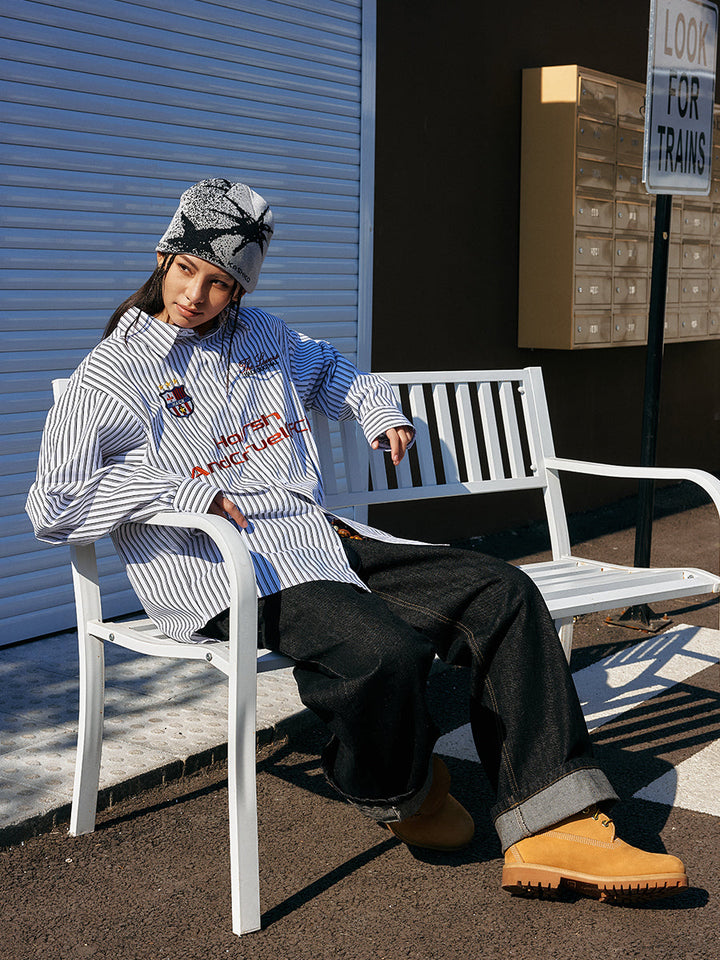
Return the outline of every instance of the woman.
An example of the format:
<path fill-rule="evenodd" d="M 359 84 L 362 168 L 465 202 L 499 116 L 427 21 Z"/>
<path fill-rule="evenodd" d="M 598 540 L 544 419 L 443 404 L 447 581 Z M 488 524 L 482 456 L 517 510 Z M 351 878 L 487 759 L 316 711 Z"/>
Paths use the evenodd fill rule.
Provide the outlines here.
<path fill-rule="evenodd" d="M 468 844 L 475 828 L 467 811 L 450 795 L 448 769 L 432 752 L 438 733 L 426 703 L 426 682 L 434 655 L 471 669 L 471 723 L 480 758 L 498 796 L 492 815 L 506 856 L 502 885 L 515 894 L 570 884 L 591 895 L 621 899 L 672 892 L 688 884 L 682 863 L 674 857 L 645 853 L 615 838 L 613 824 L 599 809 L 617 797 L 595 760 L 574 687 L 548 611 L 532 582 L 516 568 L 473 552 L 406 542 L 354 522 L 350 541 L 346 523 L 323 510 L 321 470 L 306 411 L 316 408 L 332 419 L 357 418 L 371 446 L 386 449 L 398 464 L 415 437 L 412 426 L 398 409 L 391 388 L 375 375 L 360 372 L 327 343 L 303 337 L 263 310 L 241 308 L 242 296 L 254 289 L 274 226 L 266 201 L 244 185 L 209 179 L 189 188 L 157 248 L 157 269 L 145 285 L 114 313 L 103 340 L 77 369 L 66 392 L 48 417 L 35 483 L 27 507 L 38 537 L 51 542 L 86 542 L 110 532 L 146 610 L 164 632 L 183 642 L 209 642 L 227 637 L 228 588 L 220 558 L 204 534 L 142 524 L 162 510 L 224 513 L 243 531 L 256 570 L 262 643 L 293 658 L 301 700 L 325 722 L 332 736 L 322 756 L 327 777 L 343 796 L 410 845 L 449 850 Z"/>

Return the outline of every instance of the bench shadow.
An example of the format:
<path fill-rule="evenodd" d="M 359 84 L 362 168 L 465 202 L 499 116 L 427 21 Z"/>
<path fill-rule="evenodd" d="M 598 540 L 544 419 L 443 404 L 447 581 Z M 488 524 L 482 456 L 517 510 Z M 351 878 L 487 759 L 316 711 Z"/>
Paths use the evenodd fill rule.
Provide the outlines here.
<path fill-rule="evenodd" d="M 272 925 L 308 903 L 357 871 L 384 855 L 400 843 L 396 838 L 391 837 L 361 852 L 305 886 L 262 914 L 261 920 L 263 929 Z"/>

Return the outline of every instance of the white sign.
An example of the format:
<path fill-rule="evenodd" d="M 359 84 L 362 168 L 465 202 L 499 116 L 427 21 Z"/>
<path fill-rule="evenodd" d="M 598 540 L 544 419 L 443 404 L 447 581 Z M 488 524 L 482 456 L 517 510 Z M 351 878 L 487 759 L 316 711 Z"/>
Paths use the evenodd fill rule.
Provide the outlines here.
<path fill-rule="evenodd" d="M 651 0 L 643 177 L 648 192 L 658 194 L 709 194 L 710 188 L 718 13 L 717 4 L 708 0 Z"/>

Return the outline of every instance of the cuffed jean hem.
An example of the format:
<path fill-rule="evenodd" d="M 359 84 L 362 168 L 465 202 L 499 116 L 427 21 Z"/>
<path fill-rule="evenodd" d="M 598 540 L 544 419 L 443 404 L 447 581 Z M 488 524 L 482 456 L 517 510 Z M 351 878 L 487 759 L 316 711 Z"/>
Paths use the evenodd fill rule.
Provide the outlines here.
<path fill-rule="evenodd" d="M 328 778 L 337 791 L 341 793 L 344 798 L 364 815 L 379 822 L 396 822 L 407 818 L 418 812 L 430 790 L 432 782 L 432 765 L 431 763 L 425 782 L 420 790 L 408 797 L 378 802 L 358 800 L 348 796 L 333 783 L 332 779 Z"/>
<path fill-rule="evenodd" d="M 589 767 L 574 770 L 563 776 L 547 787 L 503 811 L 498 811 L 496 807 L 492 812 L 495 827 L 500 839 L 503 853 L 514 844 L 525 838 L 544 830 L 592 805 L 617 801 L 618 796 L 603 772 L 596 767 Z"/>

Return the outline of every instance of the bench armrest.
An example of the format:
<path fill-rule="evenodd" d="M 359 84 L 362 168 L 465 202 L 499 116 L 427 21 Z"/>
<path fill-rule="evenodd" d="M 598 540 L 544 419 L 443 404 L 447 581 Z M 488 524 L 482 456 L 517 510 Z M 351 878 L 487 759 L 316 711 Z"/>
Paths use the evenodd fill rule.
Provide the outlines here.
<path fill-rule="evenodd" d="M 257 588 L 254 569 L 248 548 L 243 541 L 241 533 L 229 520 L 216 515 L 184 512 L 162 512 L 144 522 L 151 525 L 197 529 L 208 535 L 218 547 L 224 562 L 229 583 L 230 633 L 231 648 L 238 646 L 231 654 L 231 659 L 236 658 L 236 666 L 251 670 L 254 678 L 257 640 Z M 238 637 L 239 644 L 233 644 L 233 637 Z M 241 610 L 244 614 L 252 612 L 252 616 L 240 615 Z"/>
<path fill-rule="evenodd" d="M 692 468 L 679 468 L 628 466 L 590 462 L 554 457 L 546 457 L 544 462 L 547 469 L 553 471 L 561 470 L 595 476 L 636 479 L 689 481 L 701 487 L 707 492 L 720 514 L 720 481 L 709 472 Z"/>
<path fill-rule="evenodd" d="M 250 572 L 254 581 L 254 569 L 247 549 L 238 530 L 233 523 L 223 517 L 207 513 L 173 512 L 162 512 L 143 522 L 149 525 L 198 529 L 207 534 L 218 546 L 226 562 L 239 572 Z"/>

